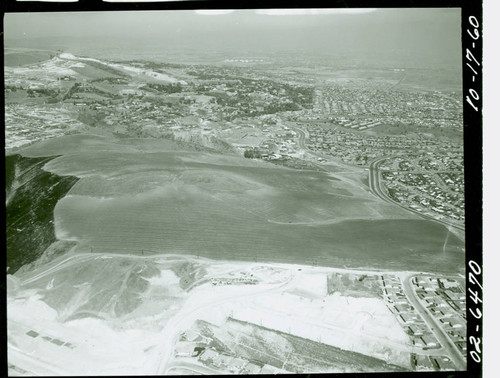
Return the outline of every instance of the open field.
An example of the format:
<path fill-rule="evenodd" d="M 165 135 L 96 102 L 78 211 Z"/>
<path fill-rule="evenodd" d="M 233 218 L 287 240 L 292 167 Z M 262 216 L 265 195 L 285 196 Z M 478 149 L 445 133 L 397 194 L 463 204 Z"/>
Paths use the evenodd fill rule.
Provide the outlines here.
<path fill-rule="evenodd" d="M 347 182 L 333 179 L 324 172 L 297 171 L 234 156 L 185 151 L 173 142 L 161 140 L 120 140 L 95 136 L 74 135 L 53 139 L 32 145 L 21 152 L 25 156 L 43 156 L 48 153 L 63 155 L 46 164 L 44 169 L 58 175 L 71 175 L 81 178 L 64 199 L 59 201 L 55 209 L 56 236 L 60 239 L 80 241 L 77 251 L 87 252 L 91 249 L 96 252 L 140 254 L 174 253 L 200 255 L 216 259 L 272 261 L 285 261 L 329 266 L 372 267 L 390 269 L 409 269 L 418 266 L 423 270 L 455 271 L 463 266 L 462 243 L 443 226 L 430 221 L 413 219 L 396 210 L 391 218 L 386 216 L 393 208 Z"/>
<path fill-rule="evenodd" d="M 50 59 L 56 53 L 45 50 L 26 49 L 18 48 L 6 48 L 4 52 L 4 65 L 7 66 L 14 67 L 32 64 L 42 62 Z"/>

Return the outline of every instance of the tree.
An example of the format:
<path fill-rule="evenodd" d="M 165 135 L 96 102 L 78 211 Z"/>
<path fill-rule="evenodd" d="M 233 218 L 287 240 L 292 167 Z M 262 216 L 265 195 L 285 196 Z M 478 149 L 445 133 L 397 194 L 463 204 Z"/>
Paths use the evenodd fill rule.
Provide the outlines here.
<path fill-rule="evenodd" d="M 254 150 L 248 149 L 250 150 L 245 150 L 244 155 L 245 158 L 261 158 L 261 154 L 259 150 Z"/>

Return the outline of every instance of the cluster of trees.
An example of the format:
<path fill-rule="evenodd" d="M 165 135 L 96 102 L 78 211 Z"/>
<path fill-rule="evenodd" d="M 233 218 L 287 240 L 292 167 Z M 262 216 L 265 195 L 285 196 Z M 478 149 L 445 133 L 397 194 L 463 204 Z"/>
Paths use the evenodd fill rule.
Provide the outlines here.
<path fill-rule="evenodd" d="M 264 114 L 272 114 L 283 111 L 293 111 L 300 110 L 300 108 L 298 104 L 294 102 L 273 102 L 269 104 L 264 108 Z"/>
<path fill-rule="evenodd" d="M 256 149 L 248 149 L 244 151 L 244 157 L 247 158 L 261 158 L 262 156 L 262 155 L 260 151 Z"/>
<path fill-rule="evenodd" d="M 182 92 L 182 86 L 180 83 L 164 84 L 159 84 L 149 83 L 145 86 L 148 88 L 156 90 L 161 92 L 170 94 L 171 93 L 177 93 Z"/>
<path fill-rule="evenodd" d="M 367 164 L 368 158 L 366 155 L 357 155 L 355 159 L 356 164 L 359 165 L 365 165 Z"/>
<path fill-rule="evenodd" d="M 210 73 L 203 71 L 190 70 L 185 72 L 190 76 L 194 76 L 198 79 L 203 80 L 211 80 L 218 79 L 222 80 L 226 78 L 228 78 L 224 75 L 220 74 L 216 74 Z"/>
<path fill-rule="evenodd" d="M 230 77 L 213 74 L 198 74 L 198 77 L 205 80 L 214 79 L 219 79 L 224 84 L 228 91 L 237 94 L 232 96 L 222 92 L 210 92 L 210 96 L 215 97 L 218 105 L 226 107 L 236 107 L 239 114 L 246 116 L 253 116 L 267 114 L 272 114 L 283 111 L 296 111 L 302 108 L 312 109 L 313 103 L 314 89 L 310 87 L 295 86 L 270 80 L 259 80 L 241 77 Z M 267 93 L 271 95 L 273 100 L 263 106 L 263 109 L 259 109 L 255 100 L 251 94 L 256 92 Z M 213 85 L 205 83 L 196 86 L 196 91 L 201 93 L 208 92 L 213 88 Z"/>
<path fill-rule="evenodd" d="M 313 109 L 313 103 L 314 91 L 313 87 L 301 87 L 297 86 L 285 85 L 285 90 L 287 95 L 294 103 L 299 104 L 305 108 L 309 109 Z"/>
<path fill-rule="evenodd" d="M 129 76 L 123 72 L 119 70 L 102 63 L 94 61 L 86 61 L 85 64 L 92 66 L 103 71 L 106 71 L 107 73 L 121 77 Z"/>
<path fill-rule="evenodd" d="M 105 77 L 103 78 L 98 78 L 90 80 L 90 82 L 105 82 L 111 84 L 126 84 L 128 83 L 127 80 L 121 78 L 109 77 Z"/>
<path fill-rule="evenodd" d="M 35 95 L 41 95 L 51 97 L 56 97 L 59 93 L 60 92 L 56 89 L 42 88 L 38 89 L 28 89 L 27 92 L 28 96 L 31 97 L 35 97 Z"/>
<path fill-rule="evenodd" d="M 146 61 L 134 60 L 135 61 L 131 61 L 131 63 L 139 63 L 142 67 L 153 70 L 160 70 L 166 68 L 173 68 L 177 69 L 180 68 L 184 68 L 185 66 L 181 64 L 169 63 L 158 63 L 150 61 Z"/>
<path fill-rule="evenodd" d="M 72 95 L 77 92 L 80 86 L 80 84 L 79 83 L 75 83 L 68 91 L 64 96 L 62 100 L 64 101 L 65 100 L 71 98 Z"/>
<path fill-rule="evenodd" d="M 5 91 L 10 91 L 15 92 L 19 89 L 20 90 L 24 89 L 22 87 L 18 87 L 13 85 L 5 85 Z"/>

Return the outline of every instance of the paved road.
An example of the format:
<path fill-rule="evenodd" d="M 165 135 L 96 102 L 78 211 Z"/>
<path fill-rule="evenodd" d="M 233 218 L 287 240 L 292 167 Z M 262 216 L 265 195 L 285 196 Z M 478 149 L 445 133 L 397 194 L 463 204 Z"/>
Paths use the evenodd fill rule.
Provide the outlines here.
<path fill-rule="evenodd" d="M 440 223 L 448 227 L 452 227 L 463 232 L 465 227 L 443 220 L 439 220 L 431 216 L 426 215 L 413 209 L 406 207 L 395 201 L 386 194 L 382 187 L 382 183 L 381 174 L 378 168 L 381 162 L 387 160 L 387 157 L 382 157 L 375 160 L 370 164 L 369 171 L 369 186 L 371 191 L 381 199 L 389 203 L 396 205 L 421 217 L 427 219 Z M 312 155 L 325 158 L 324 156 L 313 151 L 309 150 L 305 142 L 306 136 L 304 131 L 297 127 L 290 127 L 298 133 L 298 143 L 299 147 L 307 151 Z M 352 183 L 357 186 L 357 184 L 345 178 L 344 180 Z M 347 166 L 349 165 L 338 163 L 342 166 Z M 349 167 L 352 168 L 360 168 L 358 167 Z M 326 166 L 320 165 L 324 168 Z"/>
<path fill-rule="evenodd" d="M 375 160 L 370 164 L 369 171 L 369 185 L 372 192 L 383 200 L 390 203 L 398 206 L 406 210 L 414 213 L 418 215 L 423 218 L 431 220 L 443 224 L 448 227 L 452 227 L 459 230 L 464 231 L 465 229 L 464 227 L 455 224 L 444 220 L 439 220 L 421 213 L 415 210 L 404 206 L 390 198 L 385 192 L 382 188 L 381 181 L 381 174 L 379 170 L 379 166 L 381 162 L 388 159 L 387 157 L 383 157 Z"/>
<path fill-rule="evenodd" d="M 364 169 L 360 166 L 352 165 L 336 160 L 334 160 L 330 157 L 316 152 L 309 149 L 308 148 L 305 142 L 307 132 L 298 127 L 289 127 L 298 133 L 298 143 L 299 147 L 308 153 L 313 156 L 319 157 L 335 164 L 335 166 L 333 167 L 326 164 L 319 164 L 315 162 L 310 162 L 320 169 L 337 178 L 361 190 L 368 191 L 365 186 L 355 179 L 349 178 L 349 174 L 360 172 Z M 340 167 L 346 170 L 341 172 L 338 169 Z"/>
<path fill-rule="evenodd" d="M 312 155 L 318 157 L 328 160 L 333 161 L 331 157 L 322 154 L 311 150 L 306 145 L 305 141 L 308 135 L 308 133 L 302 129 L 296 126 L 290 126 L 290 128 L 294 130 L 298 135 L 298 144 L 300 148 Z M 344 162 L 335 160 L 334 163 L 341 167 L 351 170 L 353 169 L 362 170 L 362 167 L 345 163 Z M 317 165 L 325 170 L 327 168 L 323 165 Z"/>
<path fill-rule="evenodd" d="M 462 355 L 450 338 L 437 321 L 423 305 L 417 296 L 414 290 L 414 286 L 411 281 L 414 276 L 410 274 L 402 279 L 402 285 L 405 293 L 410 302 L 428 325 L 443 348 L 459 370 L 466 370 L 466 363 Z"/>
<path fill-rule="evenodd" d="M 372 192 L 384 201 L 398 206 L 406 210 L 416 214 L 423 218 L 431 220 L 459 230 L 464 231 L 465 227 L 443 220 L 439 220 L 431 216 L 428 216 L 410 208 L 404 206 L 390 198 L 382 188 L 381 183 L 382 181 L 380 172 L 378 168 L 381 162 L 387 160 L 387 157 L 382 157 L 375 160 L 370 164 L 369 171 L 369 185 Z M 325 157 L 320 154 L 318 154 L 308 149 L 305 142 L 306 136 L 304 131 L 296 126 L 291 128 L 298 133 L 298 143 L 299 147 L 318 157 Z"/>
<path fill-rule="evenodd" d="M 406 210 L 416 214 L 423 218 L 435 221 L 458 230 L 464 231 L 465 227 L 443 220 L 439 220 L 431 216 L 426 215 L 413 209 L 406 207 L 395 201 L 386 194 L 381 185 L 381 175 L 378 168 L 381 162 L 387 160 L 387 157 L 382 157 L 375 160 L 370 164 L 369 171 L 369 185 L 372 192 L 380 198 L 385 201 L 398 206 Z M 298 145 L 303 149 L 307 151 L 312 155 L 325 158 L 324 156 L 308 149 L 305 142 L 306 136 L 304 131 L 297 127 L 290 127 L 298 133 Z M 344 166 L 349 166 L 346 164 L 338 164 Z M 352 168 L 358 168 L 357 166 Z"/>

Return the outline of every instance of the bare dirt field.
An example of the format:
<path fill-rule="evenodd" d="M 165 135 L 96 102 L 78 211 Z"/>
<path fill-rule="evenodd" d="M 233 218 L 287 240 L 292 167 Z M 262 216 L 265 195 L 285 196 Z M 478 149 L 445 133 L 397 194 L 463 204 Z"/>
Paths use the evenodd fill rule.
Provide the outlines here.
<path fill-rule="evenodd" d="M 419 266 L 422 270 L 455 271 L 463 266 L 462 242 L 450 233 L 444 226 L 395 211 L 392 219 L 386 216 L 393 207 L 341 180 L 333 180 L 323 172 L 297 171 L 231 155 L 184 151 L 171 141 L 143 140 L 121 140 L 94 136 L 72 135 L 35 144 L 20 152 L 26 156 L 60 155 L 43 168 L 58 175 L 72 175 L 81 179 L 55 207 L 56 236 L 60 239 L 80 241 L 77 251 L 87 252 L 91 249 L 96 252 L 142 254 L 175 253 L 197 255 L 218 259 L 231 260 L 283 261 L 331 266 L 366 267 L 393 269 L 414 269 Z M 356 195 L 337 194 L 348 192 Z"/>

